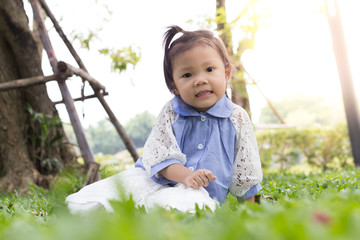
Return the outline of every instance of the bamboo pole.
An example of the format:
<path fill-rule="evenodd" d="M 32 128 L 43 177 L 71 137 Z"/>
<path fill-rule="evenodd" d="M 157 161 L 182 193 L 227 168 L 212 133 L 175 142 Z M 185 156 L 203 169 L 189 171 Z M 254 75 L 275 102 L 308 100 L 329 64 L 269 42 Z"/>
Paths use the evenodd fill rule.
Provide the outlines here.
<path fill-rule="evenodd" d="M 114 126 L 124 143 L 126 147 L 130 153 L 135 163 L 139 157 L 136 148 L 131 139 L 126 132 L 107 103 L 103 95 L 99 91 L 96 86 L 89 81 L 89 83 L 100 102 L 107 113 L 111 122 Z M 81 59 L 64 33 L 62 29 L 50 9 L 46 4 L 45 0 L 39 0 L 43 8 L 47 15 L 51 20 L 55 28 L 59 35 L 63 40 L 65 44 L 76 61 L 80 68 L 87 72 L 88 72 L 86 68 Z"/>
<path fill-rule="evenodd" d="M 84 184 L 89 184 L 95 179 L 100 179 L 99 172 L 93 170 L 99 168 L 98 164 L 96 163 L 92 152 L 85 137 L 85 135 L 75 108 L 74 103 L 66 84 L 65 81 L 58 80 L 58 84 L 69 115 L 69 117 L 75 133 L 80 150 L 85 162 L 88 166 L 88 170 L 87 179 Z M 44 48 L 47 54 L 54 73 L 56 73 L 60 70 L 57 67 L 58 62 L 55 56 L 55 54 L 46 30 L 43 20 L 40 15 L 40 12 L 38 0 L 30 0 L 31 5 L 33 9 L 34 17 L 39 27 L 39 31 Z M 95 173 L 96 177 L 93 176 Z"/>

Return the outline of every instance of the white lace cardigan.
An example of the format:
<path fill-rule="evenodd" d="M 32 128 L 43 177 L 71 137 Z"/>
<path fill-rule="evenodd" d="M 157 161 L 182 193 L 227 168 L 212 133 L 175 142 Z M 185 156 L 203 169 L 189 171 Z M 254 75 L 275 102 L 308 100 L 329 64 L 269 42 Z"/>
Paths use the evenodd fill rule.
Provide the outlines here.
<path fill-rule="evenodd" d="M 261 182 L 262 180 L 262 174 L 261 165 L 256 138 L 253 129 L 253 127 L 246 111 L 238 105 L 234 104 L 234 109 L 230 118 L 236 131 L 236 135 L 237 139 L 236 144 L 236 148 L 231 183 L 229 189 L 230 193 L 237 197 L 241 197 L 253 186 Z M 184 164 L 186 163 L 186 156 L 181 152 L 173 132 L 172 126 L 178 115 L 174 111 L 170 100 L 164 107 L 160 113 L 156 121 L 149 137 L 144 147 L 143 154 L 143 163 L 146 170 L 150 175 L 151 167 L 167 159 L 176 159 Z"/>

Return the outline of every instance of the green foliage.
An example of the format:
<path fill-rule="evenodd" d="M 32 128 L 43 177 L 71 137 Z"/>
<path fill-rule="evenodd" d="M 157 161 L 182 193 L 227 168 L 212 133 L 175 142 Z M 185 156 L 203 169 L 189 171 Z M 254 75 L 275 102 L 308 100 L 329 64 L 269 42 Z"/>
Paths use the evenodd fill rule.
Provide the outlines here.
<path fill-rule="evenodd" d="M 126 124 L 125 128 L 130 137 L 133 141 L 136 147 L 141 148 L 139 147 L 143 147 L 148 137 L 149 136 L 156 118 L 151 114 L 149 112 L 145 111 L 145 112 L 138 114 L 133 118 Z"/>
<path fill-rule="evenodd" d="M 100 174 L 101 178 L 105 178 L 116 174 L 127 169 L 134 167 L 134 161 L 132 157 L 128 151 L 126 150 L 120 152 L 115 155 L 111 155 L 107 154 L 108 155 L 96 154 L 95 157 L 95 161 L 100 164 Z M 137 149 L 139 154 L 141 155 L 142 151 L 141 149 Z"/>
<path fill-rule="evenodd" d="M 40 168 L 39 170 L 43 173 L 47 173 L 61 169 L 61 165 L 57 159 L 51 156 L 51 151 L 52 147 L 56 144 L 61 145 L 67 143 L 63 141 L 63 135 L 53 134 L 57 126 L 61 125 L 61 121 L 59 116 L 51 116 L 41 113 L 35 112 L 28 103 L 26 106 L 29 118 L 29 131 L 28 138 L 31 144 L 31 148 L 32 156 L 38 163 Z"/>
<path fill-rule="evenodd" d="M 101 120 L 94 126 L 90 126 L 85 130 L 85 134 L 91 148 L 94 153 L 98 153 L 101 152 L 105 154 L 113 154 L 122 150 L 126 147 L 125 146 L 113 125 L 109 120 Z"/>
<path fill-rule="evenodd" d="M 89 126 L 88 128 L 84 129 L 86 137 L 91 148 L 94 153 L 110 154 L 114 154 L 119 152 L 125 149 L 125 145 L 119 136 L 115 128 L 109 120 L 102 120 L 93 125 Z M 126 131 L 129 136 L 133 141 L 136 147 L 140 148 L 143 147 L 151 131 L 155 118 L 156 117 L 146 111 L 145 112 L 138 114 L 130 120 L 124 127 Z M 76 142 L 75 134 L 72 129 L 71 125 L 65 125 L 64 128 L 67 134 L 70 138 L 71 142 Z"/>
<path fill-rule="evenodd" d="M 261 159 L 264 159 L 263 167 L 269 167 L 270 163 L 275 164 L 279 164 L 281 169 L 291 166 L 299 162 L 299 153 L 298 149 L 294 145 L 294 139 L 297 135 L 296 130 L 292 129 L 283 130 L 267 131 L 261 133 L 257 135 L 258 143 L 260 147 L 259 148 Z"/>
<path fill-rule="evenodd" d="M 99 52 L 104 55 L 110 57 L 112 61 L 111 65 L 111 69 L 112 71 L 121 73 L 121 72 L 126 70 L 128 66 L 128 65 L 132 65 L 134 69 L 136 65 L 140 60 L 141 56 L 140 49 L 138 48 L 135 52 L 131 46 L 127 47 L 123 47 L 122 49 L 107 49 L 109 48 L 100 49 Z"/>
<path fill-rule="evenodd" d="M 257 133 L 257 138 L 259 147 L 260 157 L 264 168 L 275 167 L 278 163 L 282 169 L 291 167 L 295 164 L 306 163 L 313 167 L 325 169 L 330 168 L 337 168 L 352 165 L 352 157 L 349 138 L 348 135 L 346 125 L 342 124 L 339 124 L 332 127 L 319 127 L 297 128 L 270 130 Z"/>
<path fill-rule="evenodd" d="M 101 17 L 97 14 L 93 17 L 97 18 L 96 24 L 91 24 L 91 28 L 87 28 L 83 26 L 80 25 L 81 27 L 72 31 L 71 34 L 73 41 L 77 41 L 80 43 L 80 47 L 90 50 L 90 44 L 91 44 L 96 40 L 101 40 L 99 36 L 100 36 L 101 31 L 103 30 L 103 26 L 107 24 L 111 19 L 113 13 L 109 6 L 105 4 L 101 4 L 96 1 L 97 9 L 97 13 L 101 13 Z M 87 21 L 86 25 L 89 25 Z"/>
<path fill-rule="evenodd" d="M 307 173 L 296 171 L 278 171 L 280 170 L 265 171 L 263 183 L 265 183 L 262 190 L 262 194 L 270 196 L 277 201 L 281 200 L 288 201 L 292 199 L 305 199 L 309 198 L 314 200 L 316 199 L 320 199 L 327 196 L 328 194 L 337 193 L 348 191 L 350 192 L 359 191 L 360 186 L 359 177 L 360 170 L 350 167 L 349 167 L 341 170 L 337 169 L 324 172 L 316 171 L 311 171 Z"/>
<path fill-rule="evenodd" d="M 110 49 L 106 47 L 103 47 L 97 50 L 99 53 L 106 56 L 109 56 L 111 60 L 111 70 L 115 72 L 121 73 L 123 71 L 127 70 L 128 66 L 131 65 L 135 68 L 136 64 L 140 61 L 141 57 L 140 48 L 138 47 L 135 51 L 132 46 L 128 46 L 121 49 Z M 83 29 L 74 31 L 71 34 L 74 41 L 79 41 L 81 47 L 90 50 L 90 44 L 94 42 L 95 39 L 100 40 L 100 34 L 103 29 L 103 25 L 110 21 L 111 19 L 112 12 L 108 5 L 104 4 L 99 7 L 99 11 L 104 10 L 105 12 L 105 16 L 103 19 L 99 19 L 100 24 L 96 27 L 87 30 L 85 34 Z"/>
<path fill-rule="evenodd" d="M 75 33 L 74 31 L 72 32 L 73 38 L 73 40 L 77 40 L 80 42 L 80 46 L 85 49 L 90 50 L 90 44 L 93 40 L 98 38 L 98 37 L 97 33 L 102 30 L 100 29 L 95 30 L 97 31 L 88 30 L 90 31 L 86 34 L 79 32 Z"/>
<path fill-rule="evenodd" d="M 231 49 L 228 53 L 232 52 L 233 54 L 234 65 L 236 66 L 240 65 L 241 57 L 244 52 L 249 49 L 253 49 L 255 42 L 255 36 L 258 31 L 259 26 L 264 26 L 264 20 L 266 16 L 264 11 L 258 3 L 258 0 L 249 0 L 245 1 L 243 7 L 239 10 L 239 14 L 235 18 L 230 21 L 227 18 L 226 10 L 223 8 L 217 8 L 216 17 L 214 20 L 220 28 L 220 30 L 218 26 L 219 35 L 224 37 L 221 39 L 225 39 L 224 43 L 229 45 L 226 47 Z M 236 70 L 244 72 L 244 68 Z"/>
<path fill-rule="evenodd" d="M 10 239 L 14 240 L 27 239 L 76 239 L 80 240 L 103 239 L 194 239 L 198 240 L 207 239 L 312 239 L 357 239 L 360 233 L 360 212 L 359 169 L 348 168 L 340 171 L 328 171 L 324 173 L 295 173 L 274 171 L 264 173 L 264 179 L 262 185 L 260 204 L 238 203 L 234 197 L 229 196 L 224 204 L 214 212 L 206 209 L 198 209 L 194 214 L 182 213 L 175 210 L 167 210 L 156 208 L 146 213 L 143 207 L 137 208 L 131 198 L 112 202 L 115 213 L 106 213 L 102 211 L 90 213 L 86 216 L 69 214 L 63 202 L 71 187 L 63 182 L 69 182 L 63 174 L 62 181 L 58 180 L 51 192 L 33 188 L 27 195 L 21 196 L 16 193 L 8 195 L 0 195 L 0 239 Z"/>

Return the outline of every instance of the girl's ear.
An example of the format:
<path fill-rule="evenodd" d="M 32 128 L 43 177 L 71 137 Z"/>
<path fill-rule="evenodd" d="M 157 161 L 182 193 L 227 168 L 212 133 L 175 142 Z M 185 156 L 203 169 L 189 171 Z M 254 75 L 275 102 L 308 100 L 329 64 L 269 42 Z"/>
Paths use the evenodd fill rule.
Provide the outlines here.
<path fill-rule="evenodd" d="M 225 79 L 227 84 L 229 83 L 231 78 L 232 72 L 232 64 L 228 64 L 225 68 Z"/>

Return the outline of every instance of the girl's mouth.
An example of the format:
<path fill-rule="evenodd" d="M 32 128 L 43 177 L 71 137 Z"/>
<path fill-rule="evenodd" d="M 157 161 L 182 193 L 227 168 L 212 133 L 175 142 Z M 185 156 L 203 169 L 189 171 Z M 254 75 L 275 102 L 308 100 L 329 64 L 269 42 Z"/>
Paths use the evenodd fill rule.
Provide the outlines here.
<path fill-rule="evenodd" d="M 196 94 L 195 96 L 198 97 L 205 96 L 209 95 L 213 93 L 213 91 L 211 91 L 205 90 L 207 91 L 202 91 Z"/>

